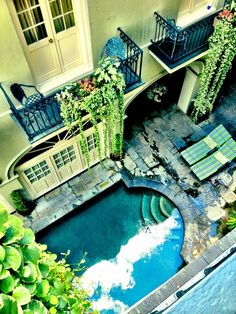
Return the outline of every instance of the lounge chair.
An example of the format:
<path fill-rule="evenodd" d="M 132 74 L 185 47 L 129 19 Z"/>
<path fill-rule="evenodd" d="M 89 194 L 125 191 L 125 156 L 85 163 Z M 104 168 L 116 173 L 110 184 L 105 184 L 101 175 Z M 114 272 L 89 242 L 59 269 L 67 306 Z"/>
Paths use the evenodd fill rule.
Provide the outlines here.
<path fill-rule="evenodd" d="M 216 172 L 222 167 L 233 160 L 236 156 L 236 142 L 231 138 L 226 142 L 216 151 L 191 167 L 191 169 L 198 178 L 201 181 L 205 179 L 210 176 Z"/>
<path fill-rule="evenodd" d="M 229 132 L 225 129 L 225 127 L 221 124 L 205 137 L 198 142 L 189 147 L 183 151 L 181 153 L 182 157 L 186 160 L 189 165 L 193 165 L 194 164 L 211 153 L 225 143 L 227 140 L 231 138 L 231 136 Z"/>

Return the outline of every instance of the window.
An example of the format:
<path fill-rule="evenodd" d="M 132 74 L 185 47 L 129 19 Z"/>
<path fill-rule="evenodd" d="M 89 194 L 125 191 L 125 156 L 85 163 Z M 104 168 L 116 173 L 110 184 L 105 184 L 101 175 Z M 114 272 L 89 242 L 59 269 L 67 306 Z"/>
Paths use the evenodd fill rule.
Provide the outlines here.
<path fill-rule="evenodd" d="M 50 0 L 50 8 L 54 25 L 55 30 L 56 34 L 66 29 L 68 29 L 74 26 L 75 26 L 74 13 L 73 14 L 72 0 Z"/>
<path fill-rule="evenodd" d="M 29 45 L 47 37 L 47 32 L 46 30 L 44 21 L 41 10 L 38 0 L 14 0 L 14 3 L 15 7 L 22 30 L 26 41 L 28 45 Z"/>
<path fill-rule="evenodd" d="M 86 137 L 88 148 L 88 150 L 91 151 L 96 148 L 96 145 L 95 138 L 94 134 L 89 135 L 87 138 Z"/>
<path fill-rule="evenodd" d="M 76 154 L 73 145 L 72 145 L 67 148 L 61 151 L 54 155 L 53 156 L 55 162 L 58 169 L 66 165 L 76 159 Z"/>
<path fill-rule="evenodd" d="M 34 166 L 24 171 L 24 172 L 26 176 L 30 182 L 31 184 L 49 175 L 51 172 L 46 161 L 42 161 Z"/>

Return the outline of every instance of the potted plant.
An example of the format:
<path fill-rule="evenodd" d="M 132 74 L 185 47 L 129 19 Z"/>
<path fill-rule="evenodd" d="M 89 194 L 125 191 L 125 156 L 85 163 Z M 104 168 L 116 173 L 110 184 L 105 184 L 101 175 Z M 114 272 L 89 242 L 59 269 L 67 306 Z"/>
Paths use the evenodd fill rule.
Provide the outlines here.
<path fill-rule="evenodd" d="M 87 163 L 88 169 L 90 164 L 88 148 L 86 138 L 84 134 L 85 126 L 88 122 L 93 126 L 96 145 L 100 161 L 108 156 L 109 148 L 111 153 L 113 153 L 117 146 L 116 139 L 116 133 L 119 132 L 121 140 L 123 139 L 124 115 L 124 93 L 125 83 L 123 74 L 119 72 L 119 62 L 115 62 L 109 58 L 105 58 L 99 62 L 99 66 L 92 77 L 81 80 L 67 86 L 65 88 L 60 94 L 57 94 L 57 98 L 61 105 L 61 113 L 64 123 L 67 127 L 68 131 L 72 133 L 79 129 L 80 137 L 81 135 L 80 142 L 81 149 Z M 103 129 L 103 145 L 101 145 L 100 132 L 99 134 L 98 123 L 102 123 Z M 120 156 L 122 156 L 122 140 L 119 142 L 119 148 Z M 87 120 L 82 118 L 87 114 Z M 102 151 L 102 146 L 104 147 L 104 151 Z"/>
<path fill-rule="evenodd" d="M 14 190 L 10 195 L 10 196 L 15 208 L 20 214 L 25 215 L 29 214 L 34 208 L 34 203 L 33 201 L 29 201 L 24 195 L 24 190 L 22 189 L 16 189 L 18 190 Z"/>
<path fill-rule="evenodd" d="M 163 99 L 164 95 L 166 95 L 166 94 L 168 90 L 167 86 L 163 85 L 164 84 L 160 84 L 157 82 L 150 87 L 149 87 L 147 91 L 147 95 L 148 99 L 149 99 L 155 102 L 156 103 L 161 103 Z"/>

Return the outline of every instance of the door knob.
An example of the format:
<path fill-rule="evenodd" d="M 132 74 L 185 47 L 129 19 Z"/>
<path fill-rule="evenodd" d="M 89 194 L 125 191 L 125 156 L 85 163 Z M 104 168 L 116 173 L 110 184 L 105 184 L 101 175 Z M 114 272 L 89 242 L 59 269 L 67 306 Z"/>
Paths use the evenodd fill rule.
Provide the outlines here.
<path fill-rule="evenodd" d="M 53 39 L 51 39 L 53 38 L 49 39 L 49 43 L 53 43 Z"/>

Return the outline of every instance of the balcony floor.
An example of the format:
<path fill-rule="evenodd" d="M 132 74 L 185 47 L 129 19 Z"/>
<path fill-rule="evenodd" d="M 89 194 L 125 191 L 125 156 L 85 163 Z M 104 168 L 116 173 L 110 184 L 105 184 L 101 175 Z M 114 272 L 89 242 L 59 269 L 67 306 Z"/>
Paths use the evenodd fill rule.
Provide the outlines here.
<path fill-rule="evenodd" d="M 202 55 L 206 53 L 207 51 L 207 46 L 205 46 L 183 57 L 176 61 L 173 61 L 168 58 L 159 48 L 156 44 L 151 44 L 148 48 L 151 55 L 170 73 L 172 73 L 177 70 L 185 66 L 195 60 L 202 57 Z M 168 43 L 165 44 L 165 49 L 167 49 L 167 51 L 171 49 L 171 46 L 167 46 L 170 44 Z M 161 47 L 164 48 L 164 46 Z"/>

